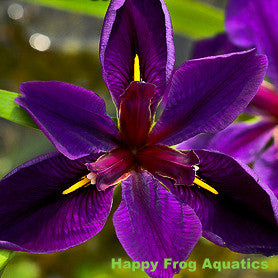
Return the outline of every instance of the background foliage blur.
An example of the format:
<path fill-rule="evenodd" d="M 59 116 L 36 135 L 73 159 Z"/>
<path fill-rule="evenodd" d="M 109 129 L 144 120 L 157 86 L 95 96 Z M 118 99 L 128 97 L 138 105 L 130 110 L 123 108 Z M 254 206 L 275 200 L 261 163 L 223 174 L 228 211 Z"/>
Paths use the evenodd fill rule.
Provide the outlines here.
<path fill-rule="evenodd" d="M 70 83 L 90 89 L 106 100 L 108 114 L 115 116 L 115 110 L 109 94 L 102 79 L 98 54 L 98 45 L 103 19 L 71 11 L 65 11 L 14 0 L 0 0 L 0 89 L 17 92 L 20 83 L 30 80 L 57 80 Z M 112 212 L 102 232 L 91 240 L 81 245 L 62 252 L 43 255 L 35 255 L 16 252 L 3 272 L 2 278 L 91 278 L 126 277 L 148 277 L 141 271 L 133 272 L 125 270 L 111 270 L 111 258 L 122 258 L 122 260 L 130 260 L 117 240 L 111 220 Z M 245 255 L 234 253 L 225 248 L 218 247 L 205 240 L 200 240 L 188 260 L 197 261 L 197 269 L 194 273 L 184 269 L 177 277 L 277 277 L 278 272 L 277 259 L 253 255 Z M 19 164 L 40 154 L 55 150 L 40 130 L 24 127 L 0 118 L 0 178 Z M 213 261 L 231 261 L 246 258 L 253 260 L 268 260 L 270 269 L 264 271 L 250 270 L 227 270 L 219 272 L 215 270 L 201 270 L 201 264 L 206 257 Z M 189 30 L 191 25 L 187 26 L 187 35 L 182 33 L 183 25 L 176 24 L 175 44 L 176 48 L 176 64 L 179 65 L 190 57 L 190 51 L 193 43 L 192 35 L 195 30 Z M 207 0 L 206 2 L 218 8 L 217 12 L 223 16 L 223 10 L 227 1 L 215 0 Z M 120 201 L 120 188 L 118 188 L 113 208 L 114 212 Z M 217 19 L 219 23 L 218 30 L 224 30 L 223 21 Z M 176 0 L 188 4 L 192 0 Z M 172 14 L 169 6 L 172 19 L 179 15 Z M 202 11 L 200 6 L 199 14 L 202 15 Z M 202 21 L 201 15 L 197 20 Z M 204 19 L 207 14 L 203 13 Z"/>

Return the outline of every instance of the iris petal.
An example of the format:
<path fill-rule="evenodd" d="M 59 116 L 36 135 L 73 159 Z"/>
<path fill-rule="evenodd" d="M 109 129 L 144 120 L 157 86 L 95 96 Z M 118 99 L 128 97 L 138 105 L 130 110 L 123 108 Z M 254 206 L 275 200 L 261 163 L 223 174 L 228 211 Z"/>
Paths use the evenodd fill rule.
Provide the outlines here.
<path fill-rule="evenodd" d="M 144 82 L 152 83 L 157 86 L 156 94 L 153 100 L 152 111 L 153 113 L 164 92 L 165 87 L 168 82 L 172 72 L 174 64 L 174 46 L 171 21 L 165 2 L 162 0 L 142 0 L 138 1 L 134 0 L 112 0 L 105 17 L 100 44 L 100 57 L 102 68 L 102 75 L 117 107 L 120 105 L 120 96 L 134 79 L 134 59 L 136 54 L 139 56 L 140 64 L 141 77 Z"/>
<path fill-rule="evenodd" d="M 259 53 L 266 54 L 269 60 L 268 75 L 277 87 L 278 87 L 278 29 L 277 30 L 278 22 L 278 2 L 275 0 L 268 0 L 267 2 L 263 0 L 248 0 L 242 1 L 234 0 L 230 0 L 227 6 L 226 13 L 226 29 L 229 36 L 234 43 L 243 47 L 256 47 Z"/>
<path fill-rule="evenodd" d="M 259 253 L 267 255 L 277 254 L 278 250 L 278 240 L 277 236 L 278 228 L 278 201 L 271 190 L 262 182 L 258 178 L 256 174 L 249 168 L 240 164 L 230 157 L 220 153 L 197 150 L 194 150 L 200 159 L 199 170 L 196 172 L 218 191 L 218 196 L 206 190 L 193 187 L 175 186 L 168 179 L 161 180 L 179 200 L 193 208 L 202 223 L 203 235 L 215 243 L 227 247 L 236 252 L 245 253 Z"/>
<path fill-rule="evenodd" d="M 257 93 L 250 103 L 247 108 L 247 113 L 249 113 L 257 115 L 263 115 L 269 118 L 271 118 L 277 122 L 278 122 L 278 92 L 274 86 L 269 83 L 265 81 L 264 81 L 260 87 Z"/>
<path fill-rule="evenodd" d="M 169 278 L 180 271 L 172 265 L 164 268 L 164 259 L 170 258 L 174 261 L 185 261 L 188 257 L 191 251 L 201 236 L 201 226 L 198 218 L 190 207 L 179 203 L 172 194 L 165 190 L 161 184 L 150 175 L 145 172 L 132 172 L 132 175 L 122 183 L 122 202 L 114 215 L 113 220 L 117 236 L 126 251 L 131 258 L 136 261 L 148 261 L 159 262 L 155 271 L 147 270 L 147 272 L 151 277 L 164 278 Z"/>
<path fill-rule="evenodd" d="M 160 145 L 153 145 L 155 146 L 150 146 L 138 151 L 136 158 L 139 165 L 145 169 L 149 172 L 153 174 L 157 174 L 168 177 L 174 179 L 176 184 L 192 185 L 195 177 L 195 170 L 194 166 L 199 164 L 199 159 L 193 151 L 190 151 L 186 153 L 182 153 L 166 146 Z"/>
<path fill-rule="evenodd" d="M 195 59 L 226 54 L 234 52 L 239 52 L 245 49 L 239 47 L 232 43 L 229 37 L 226 33 L 222 33 L 213 37 L 198 41 L 194 44 L 193 51 L 191 55 L 191 59 Z"/>
<path fill-rule="evenodd" d="M 18 167 L 0 181 L 0 248 L 36 253 L 43 253 L 54 252 L 66 249 L 79 244 L 91 238 L 101 230 L 105 223 L 112 205 L 113 187 L 104 192 L 100 192 L 93 186 L 82 188 L 64 196 L 62 192 L 89 172 L 83 163 L 94 160 L 98 157 L 93 155 L 87 159 L 83 158 L 75 161 L 69 159 L 58 153 L 53 153 L 41 156 Z"/>
<path fill-rule="evenodd" d="M 257 123 L 252 124 L 244 123 L 236 123 L 231 125 L 222 131 L 218 133 L 214 134 L 202 134 L 192 138 L 178 145 L 177 148 L 181 150 L 194 149 L 198 149 L 215 150 L 226 154 L 239 159 L 246 163 L 250 163 L 254 161 L 261 153 L 263 149 L 271 138 L 273 134 L 273 130 L 275 126 L 275 122 L 264 120 L 266 121 L 260 121 Z"/>
<path fill-rule="evenodd" d="M 105 154 L 99 158 L 96 162 L 92 163 L 88 163 L 87 166 L 88 170 L 97 175 L 93 178 L 96 185 L 99 190 L 104 190 L 109 187 L 117 183 L 122 179 L 124 179 L 128 177 L 130 171 L 134 165 L 134 159 L 132 154 L 129 150 L 121 149 L 115 149 L 110 152 Z"/>
<path fill-rule="evenodd" d="M 200 133 L 215 133 L 229 125 L 243 110 L 255 95 L 264 77 L 267 65 L 266 57 L 262 55 L 256 55 L 256 50 L 251 51 L 235 53 L 227 55 L 211 57 L 185 62 L 174 74 L 172 81 L 166 106 L 161 116 L 151 132 L 150 136 L 149 143 L 157 142 L 168 145 L 175 145 L 192 137 Z"/>
<path fill-rule="evenodd" d="M 151 111 L 150 112 L 151 101 L 154 96 L 155 90 L 155 86 L 151 84 L 139 82 L 132 82 L 131 84 L 124 93 L 121 97 L 121 101 L 119 113 L 120 131 L 122 141 L 128 146 L 132 149 L 136 149 L 142 147 L 146 143 L 150 130 L 152 124 Z"/>
<path fill-rule="evenodd" d="M 278 166 L 278 150 L 277 145 L 273 145 L 267 149 L 260 157 L 261 158 L 257 159 L 254 165 L 254 169 L 258 174 L 266 183 L 273 191 L 277 198 L 278 198 L 278 170 L 277 172 Z"/>
<path fill-rule="evenodd" d="M 74 159 L 86 156 L 93 152 L 109 151 L 117 146 L 118 134 L 118 130 L 110 117 L 106 114 L 105 103 L 101 98 L 92 92 L 83 88 L 62 82 L 54 81 L 42 82 L 44 81 L 36 81 L 22 83 L 20 89 L 22 97 L 16 98 L 16 102 L 29 112 L 32 117 L 48 138 L 58 150 L 69 158 Z"/>

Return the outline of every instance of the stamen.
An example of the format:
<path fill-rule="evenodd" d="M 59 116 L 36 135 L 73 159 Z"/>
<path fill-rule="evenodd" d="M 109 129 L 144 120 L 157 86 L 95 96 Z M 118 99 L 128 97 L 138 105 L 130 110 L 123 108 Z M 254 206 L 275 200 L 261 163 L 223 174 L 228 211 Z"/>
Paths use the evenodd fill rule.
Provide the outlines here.
<path fill-rule="evenodd" d="M 137 53 L 134 59 L 134 81 L 142 81 L 140 73 L 140 68 L 139 57 Z"/>
<path fill-rule="evenodd" d="M 91 182 L 91 184 L 96 184 L 96 182 L 97 174 L 90 172 L 87 176 L 87 180 L 88 178 Z"/>
<path fill-rule="evenodd" d="M 81 178 L 82 179 L 67 189 L 62 192 L 63 195 L 65 195 L 73 192 L 82 187 L 87 185 L 91 183 L 91 180 L 89 179 L 85 176 Z"/>
<path fill-rule="evenodd" d="M 200 168 L 196 165 L 193 166 L 195 171 L 196 173 L 199 169 Z"/>
<path fill-rule="evenodd" d="M 219 195 L 218 191 L 217 191 L 206 183 L 205 182 L 205 181 L 201 179 L 201 178 L 196 175 L 193 183 L 200 187 L 201 187 L 211 192 L 212 193 L 217 195 L 218 193 Z"/>

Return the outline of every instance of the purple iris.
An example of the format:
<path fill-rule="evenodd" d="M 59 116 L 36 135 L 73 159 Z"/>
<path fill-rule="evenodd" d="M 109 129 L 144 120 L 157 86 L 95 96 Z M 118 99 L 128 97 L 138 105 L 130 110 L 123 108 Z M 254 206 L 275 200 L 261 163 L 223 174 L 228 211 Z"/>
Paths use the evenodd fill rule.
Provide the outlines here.
<path fill-rule="evenodd" d="M 207 55 L 222 54 L 231 51 L 256 46 L 259 52 L 267 55 L 269 62 L 267 76 L 271 83 L 263 82 L 258 92 L 246 110 L 247 113 L 261 116 L 258 122 L 252 123 L 239 123 L 231 125 L 226 129 L 216 135 L 202 135 L 185 143 L 180 146 L 182 148 L 203 148 L 217 150 L 225 153 L 240 159 L 246 163 L 253 163 L 254 169 L 259 175 L 270 187 L 278 197 L 278 131 L 277 127 L 278 123 L 278 18 L 278 0 L 272 0 L 267 1 L 259 0 L 230 0 L 227 7 L 226 14 L 226 30 L 228 35 L 221 34 L 212 40 L 208 40 L 198 43 L 194 52 L 194 57 L 201 57 Z"/>
<path fill-rule="evenodd" d="M 105 223 L 111 208 L 114 188 L 121 182 L 122 200 L 114 215 L 113 220 L 117 236 L 129 256 L 135 261 L 159 261 L 157 268 L 153 273 L 150 268 L 147 272 L 151 277 L 171 277 L 180 270 L 172 265 L 164 269 L 163 258 L 170 258 L 174 261 L 185 261 L 201 235 L 221 246 L 225 246 L 236 252 L 249 253 L 276 254 L 278 250 L 277 221 L 278 202 L 270 189 L 258 180 L 257 176 L 248 168 L 226 155 L 216 152 L 199 150 L 193 151 L 180 151 L 170 147 L 203 132 L 217 132 L 231 123 L 247 105 L 255 94 L 263 80 L 267 64 L 265 56 L 256 54 L 254 50 L 185 62 L 181 67 L 173 72 L 174 60 L 174 48 L 170 18 L 164 0 L 112 0 L 105 17 L 100 44 L 100 57 L 103 77 L 117 107 L 118 128 L 106 113 L 104 101 L 91 91 L 72 85 L 55 81 L 23 83 L 20 88 L 22 96 L 16 99 L 17 103 L 27 110 L 58 151 L 38 157 L 18 167 L 0 181 L 0 247 L 15 250 L 37 253 L 44 253 L 63 250 L 81 243 L 91 238 L 101 230 Z M 154 125 L 156 107 L 164 96 L 168 96 L 165 108 Z"/>

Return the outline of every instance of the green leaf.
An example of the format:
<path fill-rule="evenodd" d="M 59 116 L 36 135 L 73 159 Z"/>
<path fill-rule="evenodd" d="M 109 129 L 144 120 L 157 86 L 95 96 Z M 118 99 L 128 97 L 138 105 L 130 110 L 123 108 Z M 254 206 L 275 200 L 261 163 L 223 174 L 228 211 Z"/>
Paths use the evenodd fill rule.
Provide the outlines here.
<path fill-rule="evenodd" d="M 77 12 L 88 15 L 91 15 L 103 18 L 104 16 L 110 1 L 98 0 L 24 0 L 22 1 L 34 3 L 40 5 L 57 9 L 67 10 L 68 11 Z"/>
<path fill-rule="evenodd" d="M 195 0 L 166 0 L 167 5 L 172 19 L 174 31 L 181 34 L 185 34 L 193 38 L 201 38 L 211 36 L 224 31 L 224 12 L 207 4 L 201 3 Z M 110 1 L 104 0 L 23 0 L 23 1 L 54 8 L 90 15 L 103 18 L 104 16 Z"/>
<path fill-rule="evenodd" d="M 172 19 L 173 27 L 174 31 L 181 34 L 185 34 L 195 39 L 198 39 L 211 36 L 219 33 L 224 31 L 224 12 L 221 10 L 211 6 L 207 4 L 201 3 L 195 0 L 166 0 L 167 5 Z"/>
<path fill-rule="evenodd" d="M 234 122 L 235 123 L 239 122 L 243 122 L 254 123 L 260 120 L 260 116 L 256 116 L 249 114 L 248 114 L 243 113 L 239 115 Z"/>
<path fill-rule="evenodd" d="M 0 249 L 0 271 L 2 271 L 7 264 L 13 253 L 14 252 L 10 250 Z"/>
<path fill-rule="evenodd" d="M 111 118 L 116 126 L 118 127 L 118 118 L 116 117 L 111 117 Z"/>
<path fill-rule="evenodd" d="M 36 124 L 32 119 L 29 114 L 14 101 L 14 99 L 18 96 L 20 96 L 16 93 L 10 92 L 4 90 L 0 90 L 0 117 L 4 118 L 11 121 L 27 126 L 35 128 L 38 128 Z"/>

